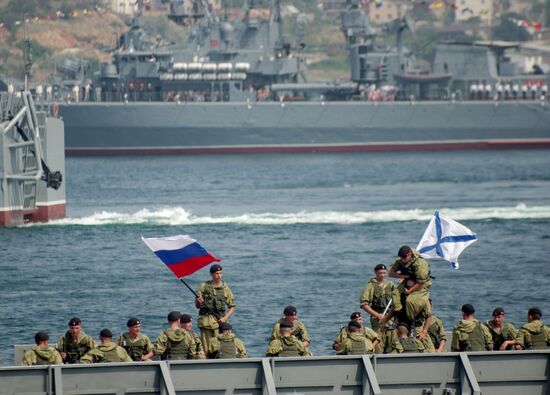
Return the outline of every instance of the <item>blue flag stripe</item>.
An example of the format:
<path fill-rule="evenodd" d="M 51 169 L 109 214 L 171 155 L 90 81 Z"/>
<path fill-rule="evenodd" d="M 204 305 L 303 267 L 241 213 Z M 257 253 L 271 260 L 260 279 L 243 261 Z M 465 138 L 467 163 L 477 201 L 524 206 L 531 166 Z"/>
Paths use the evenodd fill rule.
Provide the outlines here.
<path fill-rule="evenodd" d="M 449 243 L 464 242 L 473 240 L 477 240 L 477 236 L 475 235 L 459 235 L 457 236 L 447 236 L 443 238 L 438 242 L 443 243 Z"/>
<path fill-rule="evenodd" d="M 200 244 L 196 243 L 192 243 L 181 249 L 173 250 L 159 250 L 154 252 L 166 265 L 175 264 L 194 257 L 203 256 L 207 255 L 209 253 Z"/>

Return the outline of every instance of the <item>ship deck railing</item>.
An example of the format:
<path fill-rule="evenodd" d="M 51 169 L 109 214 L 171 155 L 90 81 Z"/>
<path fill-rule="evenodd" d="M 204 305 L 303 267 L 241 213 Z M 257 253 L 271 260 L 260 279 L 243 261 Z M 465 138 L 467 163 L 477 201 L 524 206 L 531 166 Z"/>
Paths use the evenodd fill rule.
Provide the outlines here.
<path fill-rule="evenodd" d="M 17 366 L 0 368 L 0 393 L 44 395 L 153 394 L 165 395 L 188 394 L 261 394 L 267 395 L 284 394 L 414 394 L 431 395 L 472 394 L 477 395 L 500 394 L 550 394 L 550 350 L 527 351 L 372 355 L 356 356 L 334 356 L 175 361 L 162 361 L 39 366 L 27 367 Z"/>

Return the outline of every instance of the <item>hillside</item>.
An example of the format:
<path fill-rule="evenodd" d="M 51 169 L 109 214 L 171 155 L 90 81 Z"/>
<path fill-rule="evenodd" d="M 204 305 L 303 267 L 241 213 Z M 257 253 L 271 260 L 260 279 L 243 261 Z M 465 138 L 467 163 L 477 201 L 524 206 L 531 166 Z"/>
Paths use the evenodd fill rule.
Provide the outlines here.
<path fill-rule="evenodd" d="M 36 2 L 38 5 L 32 8 L 34 12 L 21 17 L 19 12 L 12 10 L 19 0 L 0 0 L 0 59 L 6 60 L 0 64 L 0 73 L 23 79 L 25 39 L 30 39 L 32 43 L 33 65 L 33 80 L 43 80 L 53 73 L 63 59 L 69 57 L 79 57 L 91 61 L 91 72 L 98 70 L 99 63 L 107 61 L 110 57 L 108 50 L 115 46 L 117 36 L 128 29 L 129 18 L 112 12 L 98 5 L 99 1 L 85 0 L 70 2 L 64 1 L 24 0 L 30 3 Z M 308 61 L 317 64 L 311 70 L 314 78 L 344 78 L 348 75 L 342 43 L 341 34 L 335 24 L 313 23 L 307 25 L 301 33 L 307 43 Z M 143 22 L 146 28 L 154 34 L 171 41 L 182 40 L 185 36 L 185 30 L 165 17 L 166 10 L 161 8 L 144 12 Z M 284 26 L 289 37 L 294 37 L 297 33 L 293 24 L 289 23 Z M 39 6 L 47 3 L 47 9 Z"/>

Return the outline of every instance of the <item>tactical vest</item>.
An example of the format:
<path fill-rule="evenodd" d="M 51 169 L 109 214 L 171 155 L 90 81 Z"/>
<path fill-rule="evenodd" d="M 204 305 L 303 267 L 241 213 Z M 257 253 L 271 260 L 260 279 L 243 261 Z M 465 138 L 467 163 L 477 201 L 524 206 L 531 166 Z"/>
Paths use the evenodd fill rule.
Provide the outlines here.
<path fill-rule="evenodd" d="M 525 342 L 525 347 L 527 350 L 542 349 L 547 349 L 548 347 L 545 340 L 544 330 L 542 330 L 542 331 L 538 333 L 534 333 L 530 331 L 529 330 L 530 340 L 527 338 Z"/>
<path fill-rule="evenodd" d="M 207 282 L 205 286 L 205 292 L 203 293 L 204 303 L 204 307 L 201 307 L 199 311 L 199 315 L 204 315 L 211 314 L 210 310 L 206 306 L 210 307 L 217 315 L 221 317 L 225 316 L 226 307 L 226 303 L 225 292 L 226 285 L 224 281 L 222 281 L 221 286 L 222 287 L 216 288 L 212 282 Z"/>
<path fill-rule="evenodd" d="M 111 350 L 107 351 L 102 351 L 103 357 L 101 361 L 102 362 L 122 362 L 122 360 L 118 354 L 117 351 L 116 347 Z"/>
<path fill-rule="evenodd" d="M 188 359 L 189 350 L 189 346 L 184 338 L 178 342 L 168 339 L 168 345 L 166 355 L 166 359 L 171 360 L 181 360 Z"/>
<path fill-rule="evenodd" d="M 364 338 L 363 340 L 354 340 L 354 339 L 350 337 L 351 345 L 351 349 L 349 353 L 351 355 L 358 355 L 367 354 L 367 349 Z"/>
<path fill-rule="evenodd" d="M 482 329 L 480 322 L 477 322 L 473 330 L 469 335 L 468 340 L 464 342 L 460 342 L 460 351 L 486 351 L 485 342 Z"/>
<path fill-rule="evenodd" d="M 486 325 L 489 329 L 491 333 L 494 345 L 493 344 L 493 349 L 495 350 L 499 350 L 501 345 L 507 340 L 505 339 L 511 339 L 513 338 L 506 323 L 504 323 L 500 333 L 497 333 L 493 327 L 490 324 Z"/>
<path fill-rule="evenodd" d="M 49 365 L 50 363 L 49 359 L 43 357 L 39 354 L 35 352 L 36 360 L 35 366 L 36 365 Z"/>
<path fill-rule="evenodd" d="M 147 354 L 147 344 L 146 339 L 142 338 L 133 342 L 132 341 L 128 333 L 124 333 L 123 338 L 122 347 L 126 350 L 130 357 L 134 361 L 140 361 L 143 355 Z"/>
<path fill-rule="evenodd" d="M 235 339 L 230 339 L 232 340 L 220 340 L 220 351 L 218 355 L 218 358 L 237 358 L 237 348 L 235 343 Z"/>
<path fill-rule="evenodd" d="M 400 338 L 399 340 L 403 348 L 403 352 L 406 353 L 417 353 L 420 351 L 419 350 L 416 343 L 414 339 L 410 337 L 406 337 L 408 338 Z"/>
<path fill-rule="evenodd" d="M 299 351 L 298 344 L 294 341 L 290 343 L 290 344 L 285 341 L 285 338 L 281 338 L 280 341 L 281 341 L 282 349 L 278 356 L 282 356 L 285 357 L 300 356 Z"/>
<path fill-rule="evenodd" d="M 384 311 L 387 305 L 392 297 L 392 290 L 388 283 L 384 289 L 377 283 L 372 285 L 374 286 L 373 293 L 373 298 L 371 307 L 376 311 L 380 313 Z"/>
<path fill-rule="evenodd" d="M 66 363 L 78 363 L 81 357 L 85 355 L 89 350 L 89 345 L 78 342 L 74 343 L 70 333 L 66 333 L 65 338 L 64 351 L 67 355 L 66 359 Z"/>

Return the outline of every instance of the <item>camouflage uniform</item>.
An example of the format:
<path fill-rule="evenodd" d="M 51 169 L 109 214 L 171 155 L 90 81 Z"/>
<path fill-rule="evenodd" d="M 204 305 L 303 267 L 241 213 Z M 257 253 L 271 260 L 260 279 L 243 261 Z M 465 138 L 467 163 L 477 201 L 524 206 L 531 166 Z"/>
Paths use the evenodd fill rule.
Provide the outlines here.
<path fill-rule="evenodd" d="M 132 339 L 128 332 L 127 332 L 120 336 L 119 336 L 116 342 L 118 346 L 120 346 L 124 348 L 133 361 L 141 361 L 141 357 L 149 353 L 155 349 L 149 337 L 139 332 L 135 339 Z"/>
<path fill-rule="evenodd" d="M 204 306 L 199 309 L 198 325 L 200 329 L 202 343 L 204 347 L 208 347 L 211 338 L 215 338 L 219 333 L 219 325 L 216 316 L 211 313 L 205 306 L 209 306 L 220 318 L 226 315 L 226 310 L 236 306 L 234 297 L 228 285 L 223 281 L 219 286 L 215 287 L 212 280 L 202 283 L 199 287 L 197 294 L 203 297 L 204 301 Z M 209 349 L 204 351 L 208 353 Z"/>
<path fill-rule="evenodd" d="M 186 331 L 180 328 L 176 329 L 169 328 L 167 329 L 159 335 L 155 343 L 154 347 L 155 354 L 159 356 L 163 360 L 173 360 L 192 359 L 196 359 L 196 346 L 191 335 Z"/>
<path fill-rule="evenodd" d="M 423 343 L 418 339 L 411 337 L 405 338 L 399 338 L 396 344 L 395 351 L 398 353 L 420 353 L 427 352 L 424 347 Z"/>
<path fill-rule="evenodd" d="M 375 348 L 371 340 L 370 340 L 362 333 L 358 332 L 352 333 L 348 333 L 348 336 L 344 340 L 339 349 L 337 353 L 343 355 L 352 355 L 371 354 L 375 352 Z"/>
<path fill-rule="evenodd" d="M 91 350 L 79 360 L 83 363 L 92 363 L 115 362 L 132 362 L 132 360 L 124 348 L 116 345 L 116 343 L 112 342 L 106 342 L 101 344 L 96 348 Z"/>
<path fill-rule="evenodd" d="M 199 335 L 192 331 L 188 331 L 189 335 L 190 334 L 194 344 L 195 352 L 196 352 L 195 359 L 206 359 L 205 347 L 203 347 L 202 341 Z"/>
<path fill-rule="evenodd" d="M 221 333 L 217 337 L 210 340 L 210 344 L 208 348 L 210 351 L 209 358 L 247 358 L 248 356 L 243 342 L 232 333 Z"/>
<path fill-rule="evenodd" d="M 516 328 L 511 324 L 504 321 L 502 327 L 496 327 L 494 320 L 489 320 L 482 324 L 488 328 L 492 338 L 493 342 L 493 350 L 499 350 L 501 346 L 505 341 L 514 340 L 516 339 L 518 332 Z M 513 345 L 506 346 L 506 350 L 513 350 Z"/>
<path fill-rule="evenodd" d="M 333 348 L 335 349 L 337 354 L 341 354 L 341 349 L 344 344 L 345 340 L 350 337 L 350 333 L 347 326 L 340 329 L 339 333 L 335 339 L 333 344 Z M 377 340 L 381 343 L 381 339 L 380 335 L 371 329 L 363 325 L 362 331 L 362 335 L 369 341 L 373 343 Z"/>
<path fill-rule="evenodd" d="M 301 341 L 295 336 L 291 335 L 287 337 L 282 337 L 275 339 L 271 341 L 266 352 L 266 356 L 269 357 L 282 356 L 286 357 L 291 356 L 308 356 L 308 351 L 302 341 Z"/>
<path fill-rule="evenodd" d="M 57 350 L 53 347 L 41 347 L 37 345 L 32 348 L 32 349 L 25 352 L 22 362 L 25 366 L 41 365 L 58 364 L 62 364 L 63 362 L 61 356 Z"/>
<path fill-rule="evenodd" d="M 517 335 L 516 340 L 523 348 L 528 350 L 535 349 L 546 349 L 550 348 L 550 328 L 544 325 L 541 320 L 535 320 L 531 322 L 524 324 L 521 328 Z"/>
<path fill-rule="evenodd" d="M 481 324 L 477 319 L 469 320 L 463 320 L 465 319 L 459 321 L 457 325 L 454 327 L 453 332 L 451 346 L 451 351 L 483 351 L 487 350 L 489 351 L 493 350 L 493 343 L 491 334 L 486 326 Z"/>
<path fill-rule="evenodd" d="M 305 326 L 301 321 L 295 320 L 292 324 L 291 335 L 295 336 L 302 343 L 306 342 L 310 342 L 309 336 Z M 279 339 L 282 337 L 280 333 L 280 324 L 285 320 L 284 316 L 277 321 L 273 327 L 271 336 L 270 340 L 274 340 Z M 312 355 L 306 345 L 307 355 Z"/>
<path fill-rule="evenodd" d="M 446 333 L 442 321 L 436 316 L 432 314 L 432 320 L 430 325 L 428 329 L 428 334 L 431 339 L 435 349 L 439 348 L 441 341 L 446 340 Z"/>
<path fill-rule="evenodd" d="M 92 337 L 88 335 L 81 331 L 78 336 L 76 342 L 73 339 L 69 331 L 67 331 L 65 335 L 60 338 L 56 346 L 57 351 L 61 353 L 64 352 L 66 353 L 65 363 L 78 363 L 81 357 L 85 355 L 88 352 L 96 347 L 96 345 Z"/>
<path fill-rule="evenodd" d="M 412 260 L 406 265 L 402 264 L 401 259 L 397 259 L 393 264 L 390 271 L 401 271 L 401 274 L 405 274 L 410 273 L 411 278 L 417 283 L 421 284 L 420 288 L 411 294 L 407 295 L 405 293 L 406 281 L 402 281 L 397 288 L 402 295 L 406 295 L 405 304 L 405 313 L 410 321 L 414 321 L 416 314 L 425 307 L 423 305 L 429 305 L 429 290 L 432 284 L 429 266 L 426 260 L 424 260 L 416 250 L 412 250 Z M 397 305 L 394 307 L 396 311 L 400 311 Z"/>
<path fill-rule="evenodd" d="M 362 289 L 360 297 L 360 307 L 362 308 L 366 305 L 370 306 L 374 310 L 379 313 L 383 313 L 390 300 L 392 300 L 395 286 L 391 281 L 384 280 L 383 285 L 380 286 L 376 278 L 372 278 Z M 376 317 L 370 316 L 370 321 L 372 329 L 378 333 L 380 330 L 380 322 Z"/>

